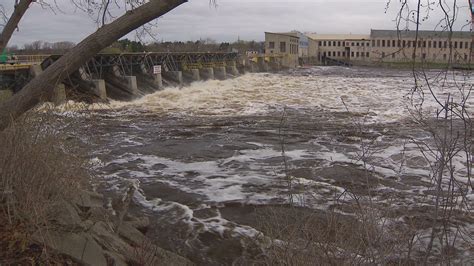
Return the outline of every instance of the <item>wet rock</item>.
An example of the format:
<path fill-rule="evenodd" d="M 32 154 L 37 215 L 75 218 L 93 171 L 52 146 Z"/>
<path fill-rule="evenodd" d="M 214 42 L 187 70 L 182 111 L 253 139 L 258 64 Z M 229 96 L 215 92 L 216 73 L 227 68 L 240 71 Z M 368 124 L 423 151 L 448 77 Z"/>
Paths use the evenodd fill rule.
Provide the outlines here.
<path fill-rule="evenodd" d="M 54 231 L 47 232 L 42 232 L 43 234 L 37 233 L 32 237 L 38 244 L 43 244 L 55 252 L 59 254 L 67 255 L 75 261 L 84 265 L 108 265 L 102 249 L 92 237 L 85 233 L 58 232 Z"/>
<path fill-rule="evenodd" d="M 117 253 L 111 252 L 105 252 L 106 258 L 107 256 L 108 265 L 119 266 L 127 266 L 126 259 L 121 255 Z"/>
<path fill-rule="evenodd" d="M 104 202 L 104 197 L 100 194 L 88 191 L 81 191 L 78 195 L 74 200 L 74 203 L 78 206 L 82 208 L 102 207 Z"/>
<path fill-rule="evenodd" d="M 194 211 L 194 217 L 198 219 L 207 219 L 220 216 L 219 215 L 219 212 L 217 208 L 205 208 L 207 209 L 203 209 Z"/>
<path fill-rule="evenodd" d="M 112 230 L 110 225 L 103 222 L 97 222 L 91 229 L 90 231 L 93 235 L 95 239 L 100 245 L 104 247 L 110 252 L 114 252 L 129 257 L 133 256 L 133 251 L 130 245 L 123 240 L 116 234 Z"/>
<path fill-rule="evenodd" d="M 144 243 L 146 239 L 144 235 L 137 229 L 134 227 L 128 222 L 123 222 L 120 226 L 118 231 L 120 236 L 126 239 L 130 243 L 134 245 L 140 245 Z"/>
<path fill-rule="evenodd" d="M 110 212 L 101 207 L 92 207 L 87 211 L 86 215 L 88 216 L 88 219 L 96 221 L 103 221 L 105 222 L 110 220 Z"/>
<path fill-rule="evenodd" d="M 130 225 L 141 231 L 147 229 L 150 225 L 150 220 L 149 218 L 144 216 L 142 217 L 133 217 L 130 216 L 126 217 L 126 222 Z"/>
<path fill-rule="evenodd" d="M 52 221 L 55 222 L 60 225 L 69 227 L 73 227 L 80 226 L 80 225 L 82 221 L 75 207 L 71 204 L 65 201 L 60 201 L 58 205 L 56 206 L 55 215 Z"/>

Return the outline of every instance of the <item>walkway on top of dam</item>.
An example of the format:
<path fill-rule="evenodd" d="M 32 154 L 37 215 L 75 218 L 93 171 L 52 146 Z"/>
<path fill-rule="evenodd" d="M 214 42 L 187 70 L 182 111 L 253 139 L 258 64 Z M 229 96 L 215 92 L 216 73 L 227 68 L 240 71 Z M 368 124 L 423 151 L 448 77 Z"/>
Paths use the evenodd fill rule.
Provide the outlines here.
<path fill-rule="evenodd" d="M 105 67 L 113 65 L 121 65 L 126 66 L 142 64 L 160 64 L 170 71 L 174 71 L 192 69 L 198 69 L 204 67 L 225 66 L 226 61 L 234 61 L 239 57 L 239 53 L 215 52 L 146 52 L 142 53 L 100 53 L 91 58 L 87 64 L 96 67 Z M 42 65 L 43 70 L 53 62 L 59 59 L 63 55 L 55 54 L 50 55 L 17 55 L 6 64 L 0 65 L 0 73 L 9 71 L 13 71 L 27 69 L 32 65 Z"/>

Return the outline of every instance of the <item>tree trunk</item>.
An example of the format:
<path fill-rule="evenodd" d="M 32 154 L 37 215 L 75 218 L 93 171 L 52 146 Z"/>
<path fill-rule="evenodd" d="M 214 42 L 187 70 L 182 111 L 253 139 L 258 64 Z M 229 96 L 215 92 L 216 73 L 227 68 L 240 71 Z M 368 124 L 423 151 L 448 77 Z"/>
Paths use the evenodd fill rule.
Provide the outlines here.
<path fill-rule="evenodd" d="M 95 55 L 108 46 L 131 31 L 163 15 L 187 1 L 188 0 L 152 0 L 134 9 L 129 11 L 114 21 L 100 28 L 94 33 L 90 35 L 82 41 L 75 47 L 47 68 L 39 75 L 31 81 L 16 94 L 0 106 L 0 131 L 9 126 L 12 121 L 36 105 L 41 98 L 45 98 L 51 94 L 55 86 L 79 68 Z"/>
<path fill-rule="evenodd" d="M 13 34 L 14 30 L 17 28 L 20 21 L 23 16 L 29 7 L 33 0 L 20 0 L 20 2 L 15 6 L 13 14 L 12 14 L 4 28 L 0 36 L 0 53 L 4 52 L 3 51 L 6 47 Z"/>

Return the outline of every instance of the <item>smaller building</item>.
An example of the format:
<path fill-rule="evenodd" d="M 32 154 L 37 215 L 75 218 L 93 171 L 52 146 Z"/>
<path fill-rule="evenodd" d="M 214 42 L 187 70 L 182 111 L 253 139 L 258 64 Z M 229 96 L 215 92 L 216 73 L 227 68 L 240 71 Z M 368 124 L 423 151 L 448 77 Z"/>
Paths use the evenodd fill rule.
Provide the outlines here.
<path fill-rule="evenodd" d="M 310 48 L 312 54 L 317 57 L 318 61 L 323 62 L 324 58 L 328 58 L 346 61 L 365 61 L 369 59 L 370 51 L 370 35 L 342 34 L 306 34 L 310 39 L 314 41 L 314 47 Z"/>
<path fill-rule="evenodd" d="M 271 58 L 279 58 L 282 66 L 292 68 L 299 66 L 299 38 L 297 32 L 289 33 L 277 33 L 265 32 L 265 55 Z"/>

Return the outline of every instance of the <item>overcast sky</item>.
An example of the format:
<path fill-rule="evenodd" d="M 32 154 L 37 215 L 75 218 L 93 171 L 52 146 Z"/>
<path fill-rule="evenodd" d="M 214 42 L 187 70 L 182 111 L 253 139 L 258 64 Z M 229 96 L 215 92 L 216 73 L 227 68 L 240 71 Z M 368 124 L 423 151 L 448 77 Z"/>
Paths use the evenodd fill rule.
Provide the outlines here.
<path fill-rule="evenodd" d="M 304 32 L 369 34 L 371 29 L 395 29 L 395 20 L 397 11 L 400 7 L 398 0 L 394 0 L 386 13 L 387 0 L 234 0 L 218 0 L 218 7 L 211 7 L 208 0 L 191 0 L 159 19 L 155 31 L 159 40 L 171 41 L 178 40 L 196 40 L 209 37 L 218 41 L 234 41 L 239 38 L 243 40 L 264 40 L 264 31 L 272 31 L 277 32 L 295 30 Z M 20 31 L 15 32 L 10 45 L 21 45 L 37 40 L 52 42 L 61 41 L 67 41 L 78 42 L 96 29 L 96 25 L 90 17 L 82 12 L 74 9 L 68 0 L 57 0 L 62 11 L 54 13 L 35 4 L 27 12 L 19 27 Z M 436 24 L 442 17 L 437 6 L 433 6 L 434 11 L 430 12 L 430 18 L 422 24 L 422 28 L 432 30 L 436 28 Z M 467 23 L 469 15 L 468 1 L 464 0 L 466 5 L 460 7 L 457 28 L 460 29 L 462 25 Z M 6 10 L 11 12 L 13 0 L 0 0 L 1 4 L 6 5 Z M 414 9 L 414 0 L 410 0 Z M 447 4 L 453 0 L 446 0 Z M 469 30 L 468 26 L 463 30 Z"/>

